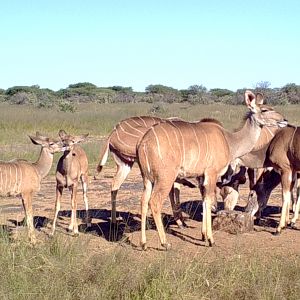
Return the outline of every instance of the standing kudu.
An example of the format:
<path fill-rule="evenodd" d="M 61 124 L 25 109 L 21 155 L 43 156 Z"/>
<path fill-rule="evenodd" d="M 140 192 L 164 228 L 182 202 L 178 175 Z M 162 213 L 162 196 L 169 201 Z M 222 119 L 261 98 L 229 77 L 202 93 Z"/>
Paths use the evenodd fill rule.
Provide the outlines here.
<path fill-rule="evenodd" d="M 41 145 L 41 150 L 40 155 L 37 161 L 33 163 L 25 160 L 16 160 L 5 162 L 0 161 L 0 195 L 5 196 L 9 195 L 12 196 L 20 196 L 21 198 L 25 213 L 26 220 L 28 228 L 28 235 L 31 242 L 35 243 L 36 240 L 34 232 L 32 205 L 32 200 L 33 194 L 40 190 L 41 180 L 46 177 L 50 170 L 52 165 L 54 153 L 64 151 L 62 143 L 37 133 L 36 136 L 28 136 L 35 145 Z"/>
<path fill-rule="evenodd" d="M 102 151 L 100 154 L 100 161 L 97 167 L 97 172 L 100 172 L 107 161 L 109 152 L 111 152 L 113 158 L 117 166 L 117 172 L 113 179 L 111 187 L 111 197 L 112 211 L 111 216 L 113 225 L 116 223 L 116 199 L 118 191 L 120 187 L 127 177 L 132 168 L 134 163 L 136 160 L 136 155 L 137 143 L 148 130 L 152 126 L 161 122 L 165 122 L 169 119 L 162 119 L 157 117 L 145 116 L 138 116 L 126 119 L 117 124 L 110 134 Z M 179 185 L 176 185 L 176 187 L 170 194 L 170 198 L 174 217 L 177 224 L 180 228 L 184 224 L 179 201 Z M 187 185 L 191 187 L 195 187 L 194 185 L 183 179 L 180 183 Z"/>
<path fill-rule="evenodd" d="M 85 151 L 77 144 L 83 141 L 87 138 L 88 134 L 77 136 L 67 135 L 64 130 L 60 130 L 59 135 L 64 145 L 67 149 L 59 160 L 57 165 L 56 176 L 57 185 L 56 186 L 56 193 L 55 214 L 51 234 L 54 235 L 58 213 L 60 209 L 62 193 L 64 188 L 68 188 L 71 192 L 71 206 L 72 210 L 71 215 L 71 221 L 68 229 L 74 233 L 74 235 L 78 235 L 78 228 L 76 212 L 77 212 L 77 189 L 79 180 L 81 180 L 83 192 L 83 198 L 86 210 L 86 222 L 89 227 L 88 200 L 87 194 L 88 180 L 88 160 Z"/>
<path fill-rule="evenodd" d="M 282 116 L 269 107 L 262 105 L 263 99 L 259 93 L 256 97 L 251 91 L 245 91 L 245 101 L 250 111 L 245 118 L 245 123 L 242 129 L 234 133 L 230 133 L 218 124 L 211 122 L 196 122 L 192 123 L 180 121 L 171 121 L 154 125 L 143 137 L 137 148 L 138 160 L 143 178 L 144 190 L 141 202 L 141 242 L 143 249 L 146 249 L 146 216 L 149 203 L 154 218 L 162 246 L 167 248 L 171 246 L 167 243 L 161 216 L 161 212 L 163 201 L 168 195 L 176 178 L 200 177 L 204 175 L 203 190 L 204 197 L 203 208 L 202 237 L 210 247 L 214 243 L 211 225 L 211 204 L 214 199 L 217 178 L 225 173 L 231 161 L 251 151 L 258 139 L 263 126 L 277 126 L 277 123 L 283 121 Z"/>
<path fill-rule="evenodd" d="M 271 192 L 277 185 L 280 181 L 282 186 L 282 208 L 280 222 L 276 230 L 276 234 L 280 234 L 281 230 L 286 227 L 289 221 L 289 209 L 292 196 L 292 190 L 297 177 L 297 197 L 296 204 L 293 209 L 294 211 L 294 215 L 291 221 L 293 227 L 298 217 L 300 203 L 299 194 L 299 182 L 300 162 L 300 127 L 288 126 L 277 133 L 271 142 L 266 153 L 265 167 L 273 167 L 274 171 L 262 175 L 262 184 L 257 184 L 254 189 L 256 194 L 252 195 L 251 201 L 256 201 L 255 197 L 258 197 L 258 203 L 266 204 Z"/>
<path fill-rule="evenodd" d="M 223 193 L 224 198 L 225 202 L 230 209 L 233 209 L 237 201 L 239 196 L 238 192 L 238 187 L 240 183 L 245 183 L 245 178 L 246 168 L 248 173 L 249 181 L 249 186 L 250 190 L 249 199 L 250 199 L 253 189 L 257 181 L 261 176 L 265 169 L 264 165 L 269 144 L 277 132 L 282 129 L 282 127 L 287 125 L 283 122 L 277 125 L 279 126 L 269 127 L 263 127 L 260 134 L 259 138 L 254 147 L 250 152 L 245 155 L 241 157 L 236 159 L 231 165 L 234 170 L 236 165 L 240 165 L 240 171 L 232 177 L 232 180 L 223 187 L 222 186 L 221 194 Z M 252 204 L 251 204 L 245 209 L 248 211 L 252 210 Z M 253 209 L 252 214 L 256 212 Z"/>

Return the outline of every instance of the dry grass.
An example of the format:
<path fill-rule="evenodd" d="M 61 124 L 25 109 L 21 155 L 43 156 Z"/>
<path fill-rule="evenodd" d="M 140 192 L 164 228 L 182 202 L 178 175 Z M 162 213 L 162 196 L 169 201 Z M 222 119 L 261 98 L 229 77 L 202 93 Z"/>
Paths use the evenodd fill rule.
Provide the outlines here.
<path fill-rule="evenodd" d="M 152 257 L 137 255 L 136 250 L 126 246 L 113 251 L 95 253 L 90 251 L 88 237 L 73 239 L 59 234 L 52 240 L 46 240 L 35 248 L 30 247 L 26 241 L 11 242 L 3 231 L 0 235 L 0 299 L 170 299 L 174 298 L 183 299 L 298 299 L 300 292 L 300 262 L 297 256 L 280 257 L 253 252 L 251 257 L 240 253 L 241 249 L 227 257 L 220 257 L 208 262 L 204 256 L 187 257 L 173 251 L 165 253 L 156 252 Z M 105 105 L 87 104 L 78 106 L 76 114 L 66 113 L 23 106 L 12 106 L 0 102 L 0 159 L 24 158 L 35 161 L 39 152 L 39 148 L 31 144 L 27 136 L 37 131 L 56 136 L 59 129 L 63 128 L 73 134 L 90 132 L 91 140 L 83 145 L 87 153 L 91 166 L 96 164 L 102 143 L 101 138 L 109 133 L 117 122 L 129 116 L 149 114 L 152 104 L 109 104 Z M 242 116 L 246 111 L 244 106 L 200 105 L 173 104 L 164 106 L 160 116 L 179 116 L 188 120 L 196 120 L 206 117 L 218 118 L 229 130 L 239 127 Z M 300 110 L 300 106 L 277 107 L 292 123 L 297 124 Z M 56 162 L 59 156 L 55 156 Z"/>

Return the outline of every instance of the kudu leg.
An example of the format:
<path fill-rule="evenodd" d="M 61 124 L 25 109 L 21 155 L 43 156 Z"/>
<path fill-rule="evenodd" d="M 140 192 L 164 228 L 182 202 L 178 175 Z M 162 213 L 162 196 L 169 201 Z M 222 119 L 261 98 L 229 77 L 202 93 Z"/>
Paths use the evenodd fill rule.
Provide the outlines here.
<path fill-rule="evenodd" d="M 293 217 L 291 221 L 291 227 L 294 228 L 296 222 L 299 217 L 300 201 L 300 177 L 299 179 L 297 174 L 297 182 L 296 186 L 297 192 L 296 199 L 296 203 L 294 203 L 293 208 Z"/>
<path fill-rule="evenodd" d="M 81 175 L 81 180 L 83 192 L 83 199 L 85 206 L 86 213 L 85 218 L 85 220 L 87 227 L 91 227 L 91 220 L 89 214 L 88 198 L 87 194 L 88 184 L 88 175 L 84 174 L 85 175 Z"/>
<path fill-rule="evenodd" d="M 282 199 L 283 199 L 281 215 L 279 226 L 277 227 L 275 235 L 276 234 L 280 234 L 283 228 L 285 228 L 287 225 L 289 217 L 289 209 L 291 200 L 292 182 L 292 172 L 289 170 L 282 170 L 281 174 L 282 194 Z"/>
<path fill-rule="evenodd" d="M 215 194 L 215 189 L 217 178 L 217 176 L 212 172 L 207 172 L 205 175 L 203 185 L 203 194 L 204 198 L 203 205 L 203 210 L 202 231 L 202 237 L 205 241 L 205 245 L 208 246 L 212 246 L 214 243 L 214 241 L 212 233 L 212 220 L 211 211 L 212 203 L 214 202 Z"/>
<path fill-rule="evenodd" d="M 53 236 L 55 232 L 57 219 L 59 211 L 60 211 L 61 205 L 61 199 L 63 191 L 63 186 L 57 186 L 56 189 L 56 197 L 55 208 L 55 212 L 52 227 L 50 235 Z"/>
<path fill-rule="evenodd" d="M 23 193 L 22 196 L 22 202 L 25 213 L 25 217 L 27 226 L 28 226 L 28 235 L 30 243 L 35 244 L 36 242 L 36 240 L 34 232 L 33 215 L 32 204 L 32 193 Z"/>
<path fill-rule="evenodd" d="M 111 190 L 111 203 L 112 207 L 111 214 L 111 220 L 113 224 L 116 224 L 116 199 L 118 191 L 120 187 L 127 177 L 131 169 L 132 169 L 133 163 L 126 163 L 124 162 L 114 154 L 113 153 L 113 157 L 117 165 L 117 172 L 114 177 L 113 180 Z"/>
<path fill-rule="evenodd" d="M 146 220 L 149 202 L 151 196 L 152 190 L 152 183 L 148 180 L 145 179 L 144 182 L 144 189 L 141 201 L 141 245 L 144 251 L 145 250 L 147 249 L 146 240 Z"/>
<path fill-rule="evenodd" d="M 71 191 L 71 210 L 72 208 L 71 215 L 71 222 L 68 228 L 70 232 L 72 230 L 75 236 L 78 235 L 78 231 L 77 216 L 77 198 L 76 200 L 77 194 L 77 184 L 74 184 L 70 187 Z"/>
<path fill-rule="evenodd" d="M 162 219 L 161 213 L 163 201 L 167 198 L 170 189 L 165 187 L 169 185 L 159 186 L 154 184 L 153 190 L 149 201 L 150 206 L 152 213 L 156 226 L 159 236 L 161 244 L 166 250 L 170 249 L 171 245 L 170 244 L 166 242 L 166 236 Z"/>
<path fill-rule="evenodd" d="M 186 225 L 184 222 L 180 205 L 180 184 L 179 184 L 175 182 L 169 194 L 170 201 L 172 208 L 174 218 L 177 225 L 180 229 L 182 229 L 187 226 Z"/>

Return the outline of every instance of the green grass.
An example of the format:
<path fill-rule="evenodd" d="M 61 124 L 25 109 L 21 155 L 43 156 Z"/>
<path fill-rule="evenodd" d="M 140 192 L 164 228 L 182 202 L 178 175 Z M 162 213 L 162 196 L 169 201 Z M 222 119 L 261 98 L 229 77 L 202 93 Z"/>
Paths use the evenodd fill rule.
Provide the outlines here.
<path fill-rule="evenodd" d="M 162 253 L 158 251 L 151 257 L 145 253 L 138 252 L 130 247 L 117 247 L 115 251 L 91 252 L 87 236 L 74 239 L 59 234 L 52 240 L 47 240 L 34 248 L 29 246 L 26 239 L 20 239 L 16 242 L 11 242 L 6 233 L 0 231 L 0 299 L 165 299 L 298 299 L 300 292 L 300 261 L 298 256 L 266 256 L 255 249 L 251 252 L 251 256 L 239 253 L 239 249 L 227 256 L 220 256 L 212 260 L 205 255 L 192 257 L 172 251 Z M 34 108 L 27 106 L 15 106 L 0 102 L 0 160 L 7 160 L 18 158 L 23 158 L 33 161 L 37 159 L 40 149 L 31 143 L 27 135 L 39 131 L 54 137 L 61 128 L 72 134 L 90 133 L 90 140 L 82 145 L 89 158 L 90 164 L 94 166 L 98 160 L 99 151 L 103 142 L 101 138 L 109 133 L 117 122 L 130 116 L 150 114 L 153 104 L 84 104 L 77 106 L 76 113 L 65 113 L 52 110 Z M 243 114 L 247 111 L 245 106 L 215 105 L 159 104 L 164 107 L 160 111 L 160 117 L 178 116 L 191 121 L 198 120 L 204 117 L 212 117 L 220 120 L 229 131 L 239 127 Z M 300 106 L 276 107 L 292 124 L 298 124 Z M 59 157 L 56 153 L 52 173 Z"/>
<path fill-rule="evenodd" d="M 69 133 L 74 135 L 78 134 L 89 133 L 89 142 L 82 145 L 87 152 L 90 165 L 95 166 L 98 161 L 99 152 L 102 145 L 101 139 L 109 134 L 115 125 L 120 121 L 126 118 L 137 115 L 148 115 L 152 109 L 154 104 L 143 103 L 135 104 L 99 104 L 91 103 L 76 105 L 76 113 L 67 113 L 49 109 L 41 109 L 25 105 L 10 105 L 6 103 L 0 103 L 0 160 L 9 160 L 15 158 L 23 158 L 31 161 L 35 161 L 39 153 L 38 147 L 32 145 L 28 137 L 38 131 L 53 137 L 57 137 L 57 134 L 60 129 L 64 129 Z M 222 122 L 225 128 L 232 130 L 239 127 L 243 116 L 247 110 L 246 106 L 238 106 L 217 104 L 205 105 L 192 105 L 184 103 L 164 104 L 159 103 L 164 108 L 157 114 L 161 117 L 166 117 L 177 116 L 190 121 L 194 121 L 207 117 L 215 118 Z M 300 106 L 293 105 L 276 107 L 277 110 L 283 113 L 292 124 L 298 124 L 298 117 L 300 113 Z M 54 163 L 58 160 L 59 155 L 57 153 Z"/>
<path fill-rule="evenodd" d="M 202 256 L 196 255 L 190 258 L 173 251 L 161 253 L 157 252 L 153 257 L 149 257 L 127 247 L 117 247 L 115 251 L 96 253 L 90 252 L 87 237 L 83 239 L 76 239 L 60 235 L 51 240 L 47 240 L 44 244 L 33 248 L 21 239 L 16 243 L 11 243 L 6 235 L 2 233 L 0 239 L 0 299 L 7 299 L 152 299 L 288 299 L 298 299 L 300 291 L 300 261 L 298 256 L 285 258 L 270 255 L 266 256 L 261 252 L 254 250 L 251 255 L 239 254 L 237 250 L 225 257 L 221 256 L 213 260 L 208 260 L 206 255 Z"/>

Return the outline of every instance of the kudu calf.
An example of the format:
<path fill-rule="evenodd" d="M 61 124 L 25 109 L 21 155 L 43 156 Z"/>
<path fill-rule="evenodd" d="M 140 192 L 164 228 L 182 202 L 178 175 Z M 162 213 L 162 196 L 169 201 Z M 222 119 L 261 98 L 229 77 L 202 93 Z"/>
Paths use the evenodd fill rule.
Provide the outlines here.
<path fill-rule="evenodd" d="M 113 225 L 116 223 L 116 200 L 118 191 L 130 172 L 136 159 L 136 154 L 137 144 L 144 134 L 148 131 L 150 127 L 161 122 L 165 122 L 169 119 L 162 119 L 157 117 L 145 116 L 139 116 L 126 119 L 118 123 L 110 134 L 100 155 L 100 160 L 96 170 L 100 173 L 107 160 L 109 152 L 110 152 L 117 166 L 117 171 L 113 179 L 111 186 L 111 197 L 112 211 L 111 216 Z M 170 194 L 170 198 L 174 217 L 176 222 L 179 227 L 182 227 L 184 223 L 180 207 L 179 196 L 180 185 L 177 185 Z M 190 187 L 195 187 L 194 185 L 186 180 L 183 179 L 179 182 Z"/>
<path fill-rule="evenodd" d="M 28 228 L 28 235 L 31 242 L 35 243 L 36 240 L 34 232 L 32 201 L 33 194 L 40 190 L 41 180 L 46 177 L 50 170 L 52 165 L 54 153 L 64 151 L 63 145 L 61 142 L 42 135 L 36 132 L 36 136 L 29 136 L 33 144 L 41 146 L 41 150 L 40 155 L 37 161 L 33 163 L 25 160 L 18 160 L 18 159 L 7 162 L 0 161 L 0 195 L 5 196 L 20 196 L 21 198 L 25 213 L 26 220 Z"/>
<path fill-rule="evenodd" d="M 192 123 L 180 121 L 171 121 L 154 125 L 143 137 L 137 148 L 139 164 L 143 178 L 144 190 L 141 202 L 141 241 L 142 247 L 146 250 L 146 216 L 149 203 L 154 218 L 162 246 L 166 248 L 171 246 L 167 243 L 161 216 L 162 203 L 169 193 L 176 178 L 197 177 L 204 176 L 203 189 L 204 194 L 202 232 L 202 237 L 210 247 L 214 243 L 211 225 L 211 204 L 214 199 L 217 178 L 225 173 L 230 162 L 235 159 L 242 156 L 251 151 L 258 139 L 263 126 L 277 126 L 277 122 L 283 122 L 282 116 L 269 107 L 262 105 L 263 101 L 260 95 L 255 95 L 250 91 L 245 91 L 245 102 L 249 109 L 243 128 L 235 133 L 230 133 L 218 124 L 211 122 L 196 122 Z"/>
<path fill-rule="evenodd" d="M 79 180 L 81 180 L 83 192 L 83 199 L 85 204 L 86 214 L 86 222 L 89 227 L 88 200 L 87 194 L 88 180 L 88 160 L 85 151 L 77 144 L 83 141 L 87 138 L 88 134 L 77 136 L 68 135 L 64 130 L 60 130 L 59 135 L 63 144 L 67 149 L 59 160 L 57 165 L 56 174 L 56 195 L 55 212 L 51 234 L 54 235 L 58 213 L 60 209 L 62 193 L 64 188 L 68 188 L 71 192 L 71 221 L 68 229 L 76 235 L 78 234 L 78 228 L 76 212 L 77 212 L 77 189 Z"/>
<path fill-rule="evenodd" d="M 295 214 L 291 222 L 292 227 L 294 225 L 298 217 L 300 203 L 299 198 L 299 182 L 300 162 L 300 127 L 290 126 L 284 128 L 277 133 L 271 142 L 268 148 L 264 165 L 267 167 L 273 167 L 275 171 L 263 174 L 261 182 L 256 185 L 254 189 L 256 193 L 252 195 L 251 202 L 266 204 L 271 192 L 280 181 L 282 188 L 282 208 L 280 222 L 276 230 L 275 234 L 279 234 L 287 225 L 289 221 L 289 209 L 292 196 L 292 190 L 297 177 L 297 200 L 293 210 Z"/>

